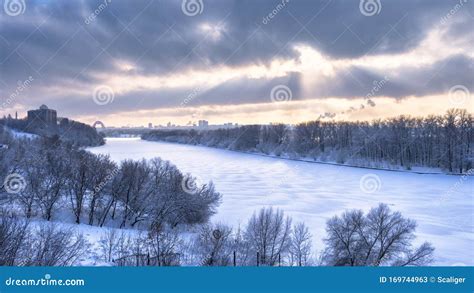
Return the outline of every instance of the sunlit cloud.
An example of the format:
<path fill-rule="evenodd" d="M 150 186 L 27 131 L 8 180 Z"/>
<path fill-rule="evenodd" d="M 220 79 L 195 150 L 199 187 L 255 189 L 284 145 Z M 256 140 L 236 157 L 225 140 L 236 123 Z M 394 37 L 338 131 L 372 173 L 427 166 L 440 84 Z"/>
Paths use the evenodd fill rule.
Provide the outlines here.
<path fill-rule="evenodd" d="M 80 119 L 92 123 L 98 120 L 107 121 L 108 126 L 122 126 L 124 119 L 131 125 L 147 125 L 151 123 L 155 125 L 165 125 L 170 122 L 180 125 L 186 125 L 190 122 L 196 122 L 202 119 L 208 120 L 213 124 L 233 123 L 248 124 L 288 123 L 293 124 L 317 119 L 326 113 L 335 113 L 333 120 L 355 121 L 360 120 L 389 118 L 401 115 L 419 117 L 421 112 L 425 115 L 434 115 L 442 113 L 455 105 L 443 95 L 424 97 L 408 97 L 401 101 L 388 97 L 380 97 L 377 101 L 377 107 L 365 107 L 361 109 L 360 105 L 365 103 L 365 99 L 349 99 L 333 98 L 298 101 L 287 103 L 271 103 L 218 106 L 184 107 L 150 110 L 144 110 L 133 112 L 122 112 L 104 116 L 81 116 Z M 471 99 L 466 101 L 460 108 L 469 109 L 474 106 L 474 101 Z"/>
<path fill-rule="evenodd" d="M 206 23 L 201 23 L 198 28 L 200 33 L 202 33 L 203 37 L 208 37 L 213 41 L 219 41 L 226 30 L 226 28 L 225 24 L 219 23 L 215 24 L 215 23 L 204 22 Z"/>

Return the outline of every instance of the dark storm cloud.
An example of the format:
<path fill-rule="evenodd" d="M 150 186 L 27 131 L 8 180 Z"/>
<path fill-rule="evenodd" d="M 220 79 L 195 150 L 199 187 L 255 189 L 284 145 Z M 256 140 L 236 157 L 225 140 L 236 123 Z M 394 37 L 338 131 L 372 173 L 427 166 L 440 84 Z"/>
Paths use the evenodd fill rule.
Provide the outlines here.
<path fill-rule="evenodd" d="M 432 95 L 448 92 L 450 88 L 456 85 L 463 85 L 471 91 L 474 91 L 474 59 L 461 55 L 456 55 L 431 64 L 419 67 L 410 67 L 400 68 L 395 72 L 390 70 L 380 71 L 372 71 L 368 69 L 354 66 L 337 74 L 338 77 L 319 87 L 317 93 L 317 97 L 334 96 L 350 98 L 355 97 L 365 97 L 369 95 L 373 97 L 382 96 L 398 98 L 402 98 L 410 95 L 417 96 Z M 383 83 L 376 92 L 372 92 L 373 88 Z"/>
<path fill-rule="evenodd" d="M 64 110 L 62 112 L 65 116 L 72 115 L 78 115 L 85 113 L 92 108 L 96 108 L 94 113 L 100 115 L 114 114 L 114 112 L 133 111 L 144 109 L 169 108 L 176 108 L 178 114 L 185 108 L 207 105 L 227 105 L 261 103 L 267 103 L 271 102 L 271 92 L 272 88 L 278 85 L 285 84 L 291 89 L 292 95 L 292 100 L 301 100 L 300 77 L 299 73 L 294 73 L 287 76 L 273 79 L 236 79 L 225 82 L 216 87 L 210 88 L 198 88 L 188 87 L 176 89 L 164 89 L 156 91 L 136 91 L 123 94 L 115 94 L 113 103 L 104 107 L 96 107 L 91 96 L 87 99 L 70 96 L 61 97 L 52 101 L 55 106 Z"/>
<path fill-rule="evenodd" d="M 190 68 L 208 69 L 216 65 L 238 66 L 253 64 L 266 64 L 275 58 L 298 58 L 293 48 L 296 43 L 309 45 L 332 59 L 349 58 L 386 53 L 403 53 L 417 46 L 431 28 L 440 22 L 459 1 L 382 1 L 381 13 L 370 18 L 361 14 L 358 1 L 334 1 L 290 0 L 273 18 L 263 21 L 282 1 L 229 0 L 203 0 L 204 6 L 202 14 L 190 18 L 181 11 L 181 1 L 163 0 L 114 0 L 110 2 L 96 1 L 56 1 L 35 0 L 27 2 L 25 14 L 13 17 L 7 15 L 2 11 L 0 22 L 0 94 L 5 97 L 19 81 L 34 75 L 35 86 L 42 89 L 54 86 L 92 87 L 95 83 L 94 74 L 113 74 L 116 69 L 116 60 L 136 63 L 135 74 L 148 75 L 164 75 Z M 207 91 L 203 103 L 233 104 L 261 101 L 268 93 L 268 86 L 279 80 L 232 80 Z M 445 66 L 441 71 L 446 73 L 446 79 L 435 83 L 442 75 L 437 75 L 430 90 L 426 91 L 413 81 L 429 74 L 433 68 L 408 69 L 404 79 L 392 81 L 385 91 L 396 97 L 424 92 L 434 92 L 446 83 L 456 80 L 456 67 L 458 75 L 465 75 L 473 70 L 462 61 L 463 56 L 458 56 L 459 66 Z M 383 75 L 369 69 L 353 68 L 350 73 L 342 72 L 336 79 L 335 86 L 321 89 L 320 96 L 348 96 L 365 95 L 369 86 Z M 150 107 L 170 107 L 188 93 L 190 89 L 174 89 L 151 93 L 142 91 L 125 94 L 131 99 L 124 98 L 108 111 Z M 468 2 L 450 18 L 460 20 L 451 27 L 447 37 L 451 41 L 466 37 L 473 22 L 472 16 L 473 2 Z M 51 99 L 66 111 L 86 113 L 87 103 L 81 103 L 83 96 L 65 96 L 61 98 L 42 96 L 22 103 L 36 105 L 39 99 Z M 200 30 L 202 23 L 222 24 L 216 38 Z M 294 84 L 295 93 L 299 94 L 298 86 Z M 288 80 L 294 82 L 294 77 L 288 76 Z"/>

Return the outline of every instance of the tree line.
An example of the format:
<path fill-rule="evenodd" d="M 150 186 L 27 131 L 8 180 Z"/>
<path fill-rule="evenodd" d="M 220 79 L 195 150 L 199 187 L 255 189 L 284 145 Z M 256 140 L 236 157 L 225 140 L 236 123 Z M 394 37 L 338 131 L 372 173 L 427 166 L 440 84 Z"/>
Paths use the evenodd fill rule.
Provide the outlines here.
<path fill-rule="evenodd" d="M 145 230 L 130 231 L 106 228 L 99 242 L 98 257 L 105 263 L 117 266 L 304 266 L 420 266 L 430 264 L 433 260 L 434 246 L 426 242 L 417 247 L 412 246 L 416 224 L 413 220 L 405 218 L 398 212 L 391 211 L 387 205 L 381 204 L 365 214 L 359 210 L 350 210 L 328 220 L 326 227 L 327 235 L 324 241 L 325 247 L 319 254 L 312 250 L 312 235 L 304 223 L 293 224 L 291 217 L 285 216 L 283 211 L 271 208 L 263 208 L 250 218 L 245 227 L 234 229 L 228 225 L 207 223 L 199 226 L 198 230 L 190 236 L 183 237 L 179 230 L 171 228 L 168 224 L 152 226 Z M 92 245 L 80 233 L 76 233 L 69 228 L 62 228 L 52 224 L 31 224 L 26 220 L 2 211 L 0 215 L 0 265 L 31 266 L 61 266 L 76 265 Z"/>
<path fill-rule="evenodd" d="M 21 210 L 23 215 L 27 218 L 41 217 L 49 222 L 57 217 L 64 217 L 64 211 L 69 210 L 68 214 L 74 218 L 76 223 L 103 226 L 108 224 L 123 227 L 149 226 L 167 224 L 174 226 L 181 224 L 205 223 L 214 212 L 220 201 L 221 196 L 215 189 L 212 182 L 199 186 L 193 177 L 181 172 L 169 162 L 158 158 L 139 161 L 126 160 L 117 165 L 108 156 L 91 154 L 72 144 L 63 142 L 54 138 L 40 138 L 26 141 L 12 138 L 6 131 L 0 134 L 0 142 L 9 147 L 0 149 L 0 177 L 1 181 L 0 198 L 3 199 L 2 206 L 9 204 L 12 208 Z M 15 175 L 10 183 L 11 175 Z"/>
<path fill-rule="evenodd" d="M 248 125 L 230 129 L 202 130 L 155 130 L 143 135 L 142 139 L 154 141 L 163 141 L 202 145 L 233 150 L 253 152 L 292 158 L 302 158 L 360 166 L 397 168 L 427 167 L 440 168 L 451 173 L 465 173 L 474 167 L 474 138 L 473 117 L 466 110 L 452 109 L 444 115 L 434 115 L 423 118 L 416 118 L 404 116 L 388 119 L 365 122 L 325 121 L 318 120 L 292 125 L 279 124 L 267 125 Z"/>

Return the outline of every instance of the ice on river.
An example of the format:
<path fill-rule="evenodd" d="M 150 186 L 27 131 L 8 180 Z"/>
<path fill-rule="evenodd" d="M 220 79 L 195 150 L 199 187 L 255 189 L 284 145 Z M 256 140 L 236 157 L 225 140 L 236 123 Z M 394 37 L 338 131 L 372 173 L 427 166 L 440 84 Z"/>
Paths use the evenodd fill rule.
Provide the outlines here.
<path fill-rule="evenodd" d="M 137 159 L 158 157 L 169 160 L 184 172 L 188 172 L 205 182 L 212 180 L 215 184 L 217 190 L 223 194 L 223 201 L 212 221 L 225 223 L 235 226 L 239 224 L 244 225 L 253 212 L 263 207 L 271 206 L 282 209 L 296 221 L 303 221 L 308 225 L 313 236 L 313 247 L 318 251 L 323 248 L 322 240 L 325 236 L 325 223 L 330 217 L 340 214 L 347 209 L 362 209 L 366 211 L 382 202 L 406 216 L 417 221 L 417 243 L 430 240 L 435 246 L 436 265 L 474 265 L 474 228 L 473 221 L 474 199 L 473 195 L 474 177 L 437 174 L 428 175 L 367 169 L 302 162 L 260 156 L 204 147 L 157 142 L 149 142 L 134 138 L 107 138 L 107 145 L 89 149 L 92 153 L 110 154 L 111 158 L 118 162 L 124 159 Z"/>

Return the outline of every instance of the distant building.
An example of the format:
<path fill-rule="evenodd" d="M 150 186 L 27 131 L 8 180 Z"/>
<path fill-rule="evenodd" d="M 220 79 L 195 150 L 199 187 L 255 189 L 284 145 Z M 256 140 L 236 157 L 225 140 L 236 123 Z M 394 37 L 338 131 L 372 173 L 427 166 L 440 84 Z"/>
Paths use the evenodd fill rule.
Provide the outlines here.
<path fill-rule="evenodd" d="M 199 120 L 198 123 L 198 127 L 203 128 L 207 128 L 209 126 L 209 122 L 205 120 Z"/>
<path fill-rule="evenodd" d="M 148 126 L 148 128 L 153 128 L 153 124 L 151 123 L 149 123 Z"/>
<path fill-rule="evenodd" d="M 32 110 L 28 111 L 28 113 L 27 117 L 29 122 L 32 123 L 41 123 L 41 122 L 48 125 L 56 125 L 57 123 L 57 113 L 55 110 L 49 109 L 46 105 L 42 105 L 39 109 L 35 110 Z"/>

